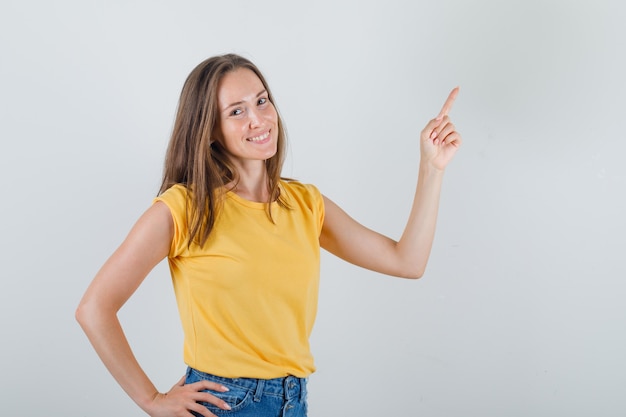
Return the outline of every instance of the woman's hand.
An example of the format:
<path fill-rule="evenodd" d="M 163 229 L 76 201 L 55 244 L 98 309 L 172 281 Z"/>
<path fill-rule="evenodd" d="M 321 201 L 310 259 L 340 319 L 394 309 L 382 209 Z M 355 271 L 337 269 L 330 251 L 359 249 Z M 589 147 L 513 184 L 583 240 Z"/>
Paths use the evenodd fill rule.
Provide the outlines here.
<path fill-rule="evenodd" d="M 460 134 L 456 131 L 455 127 L 451 122 L 448 114 L 459 92 L 459 87 L 455 87 L 451 92 L 437 117 L 429 122 L 421 133 L 421 161 L 430 164 L 433 168 L 443 171 L 455 154 L 462 141 Z"/>
<path fill-rule="evenodd" d="M 176 417 L 183 416 L 187 417 L 192 416 L 191 410 L 205 417 L 215 417 L 215 415 L 199 402 L 203 402 L 210 403 L 224 410 L 230 410 L 230 406 L 222 400 L 202 390 L 208 390 L 224 392 L 229 389 L 215 382 L 207 381 L 201 381 L 185 385 L 185 377 L 183 377 L 166 394 L 157 393 L 150 403 L 145 407 L 145 411 L 152 417 Z"/>

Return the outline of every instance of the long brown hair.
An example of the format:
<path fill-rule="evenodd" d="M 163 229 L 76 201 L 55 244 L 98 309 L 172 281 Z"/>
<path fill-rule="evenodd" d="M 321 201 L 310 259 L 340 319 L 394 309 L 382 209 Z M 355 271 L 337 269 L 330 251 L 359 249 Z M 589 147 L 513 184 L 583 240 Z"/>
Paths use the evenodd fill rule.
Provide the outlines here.
<path fill-rule="evenodd" d="M 186 186 L 188 198 L 187 215 L 190 245 L 194 240 L 202 246 L 206 241 L 213 227 L 224 196 L 225 185 L 232 182 L 237 183 L 239 179 L 237 170 L 230 162 L 226 151 L 216 138 L 216 131 L 219 126 L 219 116 L 217 94 L 219 84 L 224 75 L 237 69 L 244 68 L 251 70 L 257 75 L 267 92 L 269 100 L 276 106 L 267 82 L 258 68 L 249 60 L 233 53 L 207 59 L 194 68 L 184 83 L 179 101 L 177 113 L 165 160 L 162 184 L 159 191 L 159 195 L 177 183 Z M 277 109 L 278 119 L 278 138 L 276 155 L 265 161 L 268 175 L 269 198 L 267 202 L 267 212 L 271 221 L 271 202 L 278 201 L 281 205 L 287 206 L 279 191 L 280 175 L 285 157 L 286 137 L 283 123 Z"/>

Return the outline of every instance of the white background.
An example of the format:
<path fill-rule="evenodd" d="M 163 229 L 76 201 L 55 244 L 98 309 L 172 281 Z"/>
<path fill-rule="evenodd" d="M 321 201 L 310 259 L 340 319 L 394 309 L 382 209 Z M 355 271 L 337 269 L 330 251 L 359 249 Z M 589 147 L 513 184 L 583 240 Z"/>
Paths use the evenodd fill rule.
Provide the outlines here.
<path fill-rule="evenodd" d="M 310 379 L 310 416 L 622 416 L 626 414 L 626 268 L 623 259 L 626 252 L 625 81 L 626 5 L 617 1 L 407 1 L 102 1 L 2 1 L 0 8 L 0 175 L 2 179 L 0 229 L 1 288 L 0 293 L 0 416 L 143 416 L 109 376 L 73 318 L 74 310 L 89 281 L 154 197 L 159 187 L 164 153 L 183 81 L 194 66 L 210 55 L 234 51 L 253 60 L 266 74 L 288 128 L 291 152 L 283 174 L 314 184 L 363 224 L 396 238 L 401 234 L 414 190 L 419 159 L 418 132 L 436 114 L 452 86 L 461 85 L 461 92 L 451 115 L 466 142 L 446 174 L 436 240 L 427 273 L 417 282 L 390 278 L 363 270 L 323 254 L 320 312 L 312 340 L 318 370 Z M 155 384 L 164 392 L 183 375 L 182 337 L 166 263 L 160 264 L 119 314 L 136 354 Z"/>

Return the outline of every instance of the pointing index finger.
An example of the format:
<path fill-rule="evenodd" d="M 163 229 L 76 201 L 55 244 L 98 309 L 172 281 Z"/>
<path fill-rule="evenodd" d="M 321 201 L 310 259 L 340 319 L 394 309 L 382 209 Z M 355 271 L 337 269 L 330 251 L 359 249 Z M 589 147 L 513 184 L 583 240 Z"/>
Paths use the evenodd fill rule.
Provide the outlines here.
<path fill-rule="evenodd" d="M 438 116 L 438 118 L 442 118 L 447 115 L 450 111 L 458 94 L 459 90 L 459 87 L 455 87 L 451 92 L 445 102 Z"/>

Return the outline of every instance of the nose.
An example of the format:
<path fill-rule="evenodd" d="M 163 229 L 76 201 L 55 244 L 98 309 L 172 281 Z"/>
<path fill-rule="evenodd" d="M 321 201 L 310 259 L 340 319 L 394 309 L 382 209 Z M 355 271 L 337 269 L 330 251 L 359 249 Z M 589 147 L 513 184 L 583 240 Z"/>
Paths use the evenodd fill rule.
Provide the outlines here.
<path fill-rule="evenodd" d="M 262 123 L 262 116 L 259 111 L 258 109 L 254 108 L 248 112 L 249 118 L 250 128 L 254 128 L 258 127 L 263 124 Z"/>

